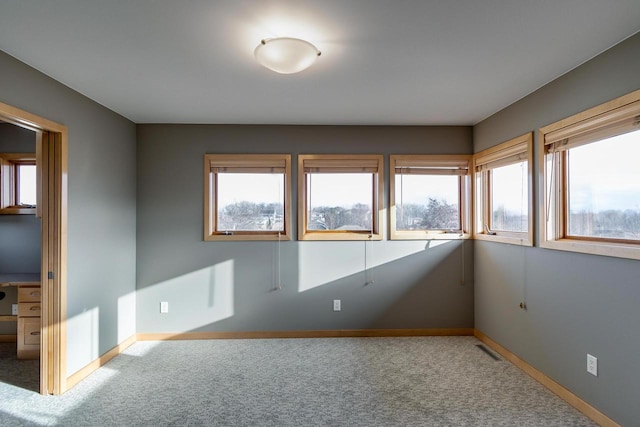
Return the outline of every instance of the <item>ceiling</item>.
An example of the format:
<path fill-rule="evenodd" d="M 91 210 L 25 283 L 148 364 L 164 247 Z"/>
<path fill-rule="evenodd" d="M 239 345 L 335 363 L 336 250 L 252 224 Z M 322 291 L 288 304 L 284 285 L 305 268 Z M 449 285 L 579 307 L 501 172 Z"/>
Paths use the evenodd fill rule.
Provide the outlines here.
<path fill-rule="evenodd" d="M 0 7 L 0 49 L 137 123 L 313 124 L 440 125 L 473 125 L 640 30 L 640 3 L 636 0 L 279 0 L 147 0 L 125 1 L 74 0 L 2 0 Z M 279 75 L 255 63 L 252 52 L 262 38 L 290 36 L 308 39 L 323 52 L 312 68 L 295 75 Z"/>

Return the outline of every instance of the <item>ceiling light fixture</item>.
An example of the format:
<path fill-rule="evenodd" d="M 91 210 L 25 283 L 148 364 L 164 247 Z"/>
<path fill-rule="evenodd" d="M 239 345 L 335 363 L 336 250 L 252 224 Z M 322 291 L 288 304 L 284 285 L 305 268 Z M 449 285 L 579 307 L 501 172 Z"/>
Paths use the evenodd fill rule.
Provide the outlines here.
<path fill-rule="evenodd" d="M 288 37 L 282 37 L 278 38 L 263 39 L 254 51 L 254 55 L 257 61 L 265 67 L 282 74 L 291 74 L 303 71 L 314 63 L 317 58 L 321 53 L 314 45 L 307 41 L 301 39 Z"/>

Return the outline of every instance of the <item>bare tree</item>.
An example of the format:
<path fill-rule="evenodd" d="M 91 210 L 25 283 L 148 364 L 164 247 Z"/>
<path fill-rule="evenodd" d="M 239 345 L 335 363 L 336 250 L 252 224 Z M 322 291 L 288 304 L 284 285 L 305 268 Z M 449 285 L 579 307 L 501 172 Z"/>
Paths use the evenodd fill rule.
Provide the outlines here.
<path fill-rule="evenodd" d="M 428 201 L 427 206 L 421 226 L 425 229 L 444 230 L 456 230 L 460 229 L 460 223 L 459 212 L 457 204 L 448 204 L 445 200 L 439 201 L 436 199 L 430 197 Z"/>

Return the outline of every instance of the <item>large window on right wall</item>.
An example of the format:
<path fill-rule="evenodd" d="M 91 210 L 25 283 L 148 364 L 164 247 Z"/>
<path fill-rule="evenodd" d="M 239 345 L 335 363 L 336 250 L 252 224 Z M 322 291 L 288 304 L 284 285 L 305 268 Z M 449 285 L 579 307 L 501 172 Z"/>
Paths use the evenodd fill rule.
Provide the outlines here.
<path fill-rule="evenodd" d="M 636 259 L 640 259 L 640 108 L 640 90 L 540 129 L 540 172 L 544 179 L 544 198 L 540 221 L 541 231 L 541 246 L 548 248 Z"/>

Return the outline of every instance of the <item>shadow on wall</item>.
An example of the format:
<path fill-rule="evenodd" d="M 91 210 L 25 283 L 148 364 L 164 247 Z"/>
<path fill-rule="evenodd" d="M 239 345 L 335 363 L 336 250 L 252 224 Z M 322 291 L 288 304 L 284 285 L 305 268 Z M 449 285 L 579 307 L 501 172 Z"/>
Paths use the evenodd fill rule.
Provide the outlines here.
<path fill-rule="evenodd" d="M 137 333 L 169 333 L 223 331 L 260 331 L 366 329 L 462 328 L 473 327 L 473 241 L 384 241 L 373 242 L 289 242 L 280 246 L 272 242 L 244 242 L 215 246 L 215 253 L 205 252 L 194 257 L 172 256 L 148 271 L 158 280 L 116 299 L 118 313 L 131 312 L 131 305 L 137 305 Z M 118 343 L 128 338 L 123 331 L 130 331 L 130 318 L 105 319 L 98 306 L 68 315 L 68 326 L 78 332 L 69 343 L 69 349 L 84 360 L 94 360 L 109 349 L 100 348 L 101 335 L 111 330 L 104 322 L 117 322 Z M 333 299 L 341 299 L 342 311 L 333 312 Z M 160 302 L 168 302 L 168 313 L 160 313 Z M 170 275 L 181 267 L 183 271 L 178 275 Z M 78 355 L 79 348 L 87 354 Z"/>
<path fill-rule="evenodd" d="M 224 259 L 140 288 L 137 293 L 138 311 L 138 333 L 177 333 L 189 331 L 250 331 L 383 328 L 465 328 L 473 326 L 472 242 L 454 241 L 389 241 L 383 242 L 333 242 L 332 246 L 323 242 L 299 242 L 284 244 L 278 250 L 275 243 L 254 242 L 248 246 L 242 243 L 225 245 Z M 342 311 L 333 313 L 332 304 L 334 299 L 342 300 Z M 168 301 L 169 313 L 160 313 L 161 301 Z"/>

